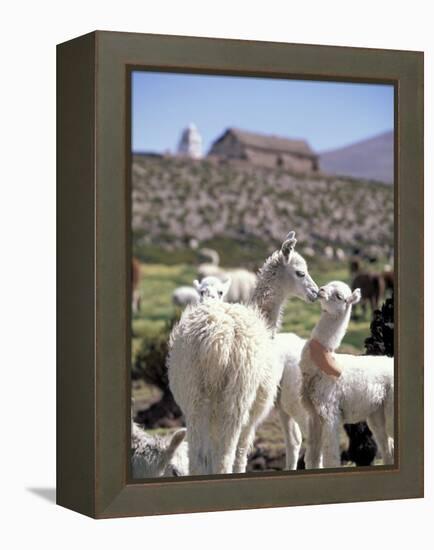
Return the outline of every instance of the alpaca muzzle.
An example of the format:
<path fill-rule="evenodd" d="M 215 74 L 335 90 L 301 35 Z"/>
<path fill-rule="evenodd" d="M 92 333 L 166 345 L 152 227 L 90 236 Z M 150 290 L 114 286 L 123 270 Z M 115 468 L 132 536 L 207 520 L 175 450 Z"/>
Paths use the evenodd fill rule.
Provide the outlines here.
<path fill-rule="evenodd" d="M 316 287 L 310 287 L 312 288 L 308 288 L 307 293 L 309 301 L 313 302 L 317 300 L 318 296 L 318 288 Z"/>

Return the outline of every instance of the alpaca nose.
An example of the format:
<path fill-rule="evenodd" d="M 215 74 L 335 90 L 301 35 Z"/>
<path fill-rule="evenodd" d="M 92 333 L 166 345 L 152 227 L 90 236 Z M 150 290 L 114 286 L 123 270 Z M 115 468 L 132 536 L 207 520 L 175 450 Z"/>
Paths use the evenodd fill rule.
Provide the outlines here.
<path fill-rule="evenodd" d="M 325 289 L 322 287 L 321 287 L 318 292 L 318 296 L 323 297 L 325 297 L 326 293 Z"/>

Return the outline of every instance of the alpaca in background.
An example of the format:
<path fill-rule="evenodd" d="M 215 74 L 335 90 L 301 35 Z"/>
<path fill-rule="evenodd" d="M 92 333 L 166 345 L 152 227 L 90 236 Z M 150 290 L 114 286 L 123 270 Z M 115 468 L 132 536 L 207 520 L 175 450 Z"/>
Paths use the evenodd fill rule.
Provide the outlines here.
<path fill-rule="evenodd" d="M 140 279 L 140 263 L 138 259 L 133 257 L 132 259 L 131 272 L 132 306 L 132 313 L 138 313 L 140 309 L 141 305 Z"/>
<path fill-rule="evenodd" d="M 201 282 L 194 280 L 193 283 L 194 287 L 198 293 L 200 302 L 203 303 L 204 300 L 209 299 L 214 299 L 220 301 L 224 300 L 230 288 L 231 284 L 231 278 L 227 278 L 227 279 L 223 281 L 219 278 L 212 276 L 203 278 Z"/>
<path fill-rule="evenodd" d="M 199 250 L 201 259 L 206 259 L 205 263 L 201 263 L 198 267 L 198 277 L 200 281 L 208 277 L 215 277 L 223 281 L 231 279 L 231 284 L 226 294 L 225 302 L 234 303 L 240 303 L 247 304 L 251 299 L 257 280 L 255 274 L 243 268 L 224 268 L 219 265 L 220 258 L 216 250 L 205 248 Z"/>
<path fill-rule="evenodd" d="M 182 309 L 188 306 L 192 306 L 196 305 L 199 301 L 199 295 L 195 287 L 184 285 L 175 289 L 172 294 L 172 302 L 174 306 Z"/>
<path fill-rule="evenodd" d="M 371 316 L 377 308 L 378 309 L 380 302 L 383 300 L 385 292 L 385 281 L 381 273 L 359 272 L 354 276 L 351 287 L 353 291 L 359 287 L 361 294 L 360 306 L 363 312 L 363 316 L 366 316 L 367 304 L 369 304 L 371 309 Z"/>
<path fill-rule="evenodd" d="M 172 295 L 172 302 L 176 307 L 183 308 L 196 305 L 201 302 L 206 298 L 211 298 L 219 300 L 223 300 L 226 296 L 231 285 L 231 279 L 221 280 L 219 277 L 209 276 L 200 281 L 196 280 L 193 281 L 193 286 L 183 286 L 176 288 Z"/>

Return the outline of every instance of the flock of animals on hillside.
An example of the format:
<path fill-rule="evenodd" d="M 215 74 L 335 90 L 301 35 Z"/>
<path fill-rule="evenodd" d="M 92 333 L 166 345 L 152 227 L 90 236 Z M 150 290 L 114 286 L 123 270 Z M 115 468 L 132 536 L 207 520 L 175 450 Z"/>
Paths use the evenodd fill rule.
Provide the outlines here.
<path fill-rule="evenodd" d="M 172 295 L 173 304 L 183 310 L 180 319 L 171 332 L 167 365 L 170 389 L 184 416 L 186 427 L 170 435 L 157 436 L 148 432 L 132 420 L 132 473 L 134 478 L 169 476 L 244 473 L 258 427 L 275 407 L 279 414 L 286 455 L 285 469 L 296 470 L 303 438 L 306 446 L 304 460 L 306 469 L 341 467 L 340 432 L 343 424 L 355 425 L 355 430 L 347 429 L 351 446 L 363 431 L 366 422 L 384 464 L 394 464 L 394 366 L 392 357 L 336 353 L 357 307 L 377 309 L 387 289 L 393 290 L 393 271 L 389 269 L 376 273 L 363 271 L 358 250 L 349 259 L 352 287 L 340 281 L 333 281 L 319 288 L 311 276 L 304 256 L 309 257 L 309 250 L 297 251 L 295 233 L 291 231 L 276 250 L 267 258 L 257 274 L 244 269 L 223 269 L 217 251 L 201 249 L 203 262 L 198 268 L 198 278 L 192 285 L 177 288 Z M 290 296 L 311 304 L 319 302 L 322 311 L 309 339 L 303 339 L 293 333 L 279 332 L 282 314 Z M 140 266 L 134 259 L 132 269 L 132 307 L 135 312 L 140 308 Z M 331 254 L 345 260 L 343 251 L 332 250 Z"/>

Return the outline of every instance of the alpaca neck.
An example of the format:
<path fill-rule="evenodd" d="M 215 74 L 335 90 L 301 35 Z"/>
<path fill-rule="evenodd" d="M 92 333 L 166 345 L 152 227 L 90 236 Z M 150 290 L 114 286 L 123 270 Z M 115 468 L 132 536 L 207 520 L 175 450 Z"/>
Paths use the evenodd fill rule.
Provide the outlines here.
<path fill-rule="evenodd" d="M 257 307 L 264 317 L 269 328 L 273 334 L 279 329 L 280 325 L 283 307 L 288 296 L 282 283 L 282 267 L 280 257 L 276 251 L 265 263 L 259 272 L 257 284 L 251 300 L 251 304 Z"/>
<path fill-rule="evenodd" d="M 349 322 L 351 314 L 351 306 L 349 306 L 343 315 L 333 315 L 323 310 L 320 319 L 312 332 L 311 337 L 312 338 L 320 342 L 323 346 L 332 351 L 335 351 L 340 345 L 345 335 Z"/>

